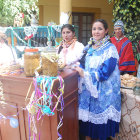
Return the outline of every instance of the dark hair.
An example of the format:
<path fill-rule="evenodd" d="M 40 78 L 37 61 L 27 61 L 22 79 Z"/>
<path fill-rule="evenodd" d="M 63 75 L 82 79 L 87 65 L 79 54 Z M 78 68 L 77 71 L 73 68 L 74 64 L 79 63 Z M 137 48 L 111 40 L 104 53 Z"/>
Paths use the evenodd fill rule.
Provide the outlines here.
<path fill-rule="evenodd" d="M 84 54 L 80 60 L 79 59 L 80 64 L 84 69 L 85 67 L 85 58 L 87 53 L 90 47 L 91 49 L 92 45 L 96 44 L 93 42 L 92 42 L 92 44 L 88 44 L 85 48 L 84 53 L 83 51 Z M 106 21 L 103 19 L 98 19 L 96 20 L 92 23 L 92 25 L 97 22 L 101 22 L 103 25 L 106 31 L 108 29 L 108 25 Z M 108 34 L 109 33 L 105 34 L 108 35 Z"/>
<path fill-rule="evenodd" d="M 74 33 L 75 33 L 75 31 L 74 27 L 70 24 L 64 24 L 61 29 L 61 34 L 64 28 L 67 28 Z"/>
<path fill-rule="evenodd" d="M 103 25 L 106 31 L 108 29 L 108 25 L 106 21 L 103 19 L 98 19 L 96 20 L 92 23 L 92 25 L 97 22 L 101 22 Z M 107 34 L 108 34 L 108 33 L 107 32 Z"/>

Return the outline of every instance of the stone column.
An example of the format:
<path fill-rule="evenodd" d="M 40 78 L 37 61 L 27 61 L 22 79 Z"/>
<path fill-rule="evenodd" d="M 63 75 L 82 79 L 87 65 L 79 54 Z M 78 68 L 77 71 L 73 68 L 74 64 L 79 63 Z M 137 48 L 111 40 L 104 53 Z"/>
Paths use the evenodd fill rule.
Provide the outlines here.
<path fill-rule="evenodd" d="M 68 15 L 68 16 L 70 19 L 69 18 L 69 23 L 72 24 L 72 14 L 71 16 L 72 12 L 72 7 L 71 0 L 60 0 L 60 17 L 61 17 L 61 15 L 69 14 Z M 62 14 L 62 13 L 63 13 L 64 14 Z M 65 18 L 64 17 L 64 19 L 65 19 Z M 59 22 L 60 22 L 60 21 L 59 20 Z M 61 19 L 61 18 L 60 18 L 60 19 Z"/>

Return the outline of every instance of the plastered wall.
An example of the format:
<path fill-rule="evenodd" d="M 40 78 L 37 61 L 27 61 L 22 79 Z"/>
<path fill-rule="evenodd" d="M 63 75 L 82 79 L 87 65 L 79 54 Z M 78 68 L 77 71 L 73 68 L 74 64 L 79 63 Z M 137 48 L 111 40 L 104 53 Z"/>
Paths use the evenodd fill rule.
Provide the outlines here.
<path fill-rule="evenodd" d="M 109 28 L 109 34 L 112 34 L 113 30 L 113 24 L 112 22 L 113 16 L 112 14 L 113 4 L 109 4 L 108 1 L 109 0 L 72 0 L 72 11 L 75 12 L 90 12 L 94 13 L 95 17 L 95 19 L 99 18 L 103 18 L 104 19 L 108 22 Z M 57 24 L 59 24 L 59 16 L 60 18 L 59 11 L 59 0 L 39 0 L 39 1 L 38 5 L 40 9 L 40 16 L 39 14 L 40 19 L 39 21 L 40 25 L 46 26 L 48 23 L 48 22 L 52 21 L 56 23 Z"/>

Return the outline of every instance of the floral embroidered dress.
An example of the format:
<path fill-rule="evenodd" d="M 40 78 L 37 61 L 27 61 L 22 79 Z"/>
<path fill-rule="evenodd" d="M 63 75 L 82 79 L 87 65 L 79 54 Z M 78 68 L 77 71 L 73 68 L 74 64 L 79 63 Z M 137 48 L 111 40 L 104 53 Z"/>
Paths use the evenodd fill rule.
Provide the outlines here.
<path fill-rule="evenodd" d="M 80 132 L 84 135 L 89 136 L 93 138 L 98 138 L 101 140 L 106 140 L 106 138 L 110 136 L 114 136 L 116 132 L 118 132 L 119 128 L 119 124 L 121 116 L 121 105 L 120 84 L 120 74 L 118 66 L 118 62 L 119 58 L 118 53 L 116 48 L 113 44 L 108 41 L 106 41 L 103 45 L 96 49 L 90 48 L 87 53 L 86 58 L 84 73 L 84 78 L 80 77 L 79 82 L 79 112 L 80 128 Z"/>

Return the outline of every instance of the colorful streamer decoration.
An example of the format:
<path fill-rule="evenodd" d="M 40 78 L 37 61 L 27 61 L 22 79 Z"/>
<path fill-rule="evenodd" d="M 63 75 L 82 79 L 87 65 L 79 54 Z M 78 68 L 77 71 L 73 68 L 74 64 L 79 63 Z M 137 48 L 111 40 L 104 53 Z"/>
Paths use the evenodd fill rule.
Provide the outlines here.
<path fill-rule="evenodd" d="M 38 121 L 43 119 L 42 118 L 42 117 L 48 115 L 46 116 L 51 116 L 55 115 L 55 110 L 59 111 L 61 115 L 59 116 L 59 120 L 60 120 L 57 128 L 58 136 L 58 140 L 62 139 L 62 137 L 59 132 L 59 128 L 62 126 L 63 122 L 63 113 L 64 103 L 63 99 L 64 89 L 64 82 L 62 78 L 62 77 L 59 76 L 55 77 L 43 76 L 33 77 L 33 82 L 35 89 L 32 94 L 30 98 L 30 100 L 27 106 L 26 107 L 29 113 L 29 129 L 30 139 L 32 136 L 34 140 L 36 139 L 37 132 L 37 128 L 36 126 Z M 54 84 L 56 81 L 59 82 L 59 86 L 57 90 L 55 88 L 55 92 L 53 91 L 54 89 Z M 58 107 L 59 104 L 59 109 Z M 32 129 L 32 133 L 31 131 Z M 28 97 L 28 94 L 27 95 Z M 26 98 L 27 100 L 27 97 Z"/>

